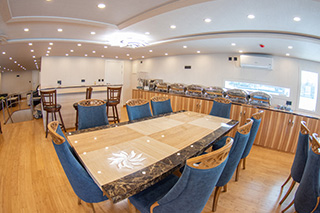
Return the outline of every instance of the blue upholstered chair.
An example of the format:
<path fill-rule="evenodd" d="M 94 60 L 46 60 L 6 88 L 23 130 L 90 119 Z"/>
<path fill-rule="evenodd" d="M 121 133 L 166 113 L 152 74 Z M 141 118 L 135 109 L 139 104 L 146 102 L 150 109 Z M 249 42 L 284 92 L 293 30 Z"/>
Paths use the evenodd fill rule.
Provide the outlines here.
<path fill-rule="evenodd" d="M 288 183 L 291 178 L 293 179 L 291 184 L 287 192 L 282 199 L 279 204 L 281 205 L 286 199 L 289 195 L 293 189 L 296 183 L 300 183 L 301 179 L 303 175 L 308 156 L 309 142 L 309 137 L 310 131 L 306 125 L 306 121 L 301 121 L 301 123 L 299 135 L 295 157 L 291 168 L 291 172 L 289 176 L 285 182 L 281 187 L 281 191 L 282 191 L 284 186 Z M 294 200 L 282 211 L 284 212 L 290 208 L 293 204 Z"/>
<path fill-rule="evenodd" d="M 100 202 L 108 199 L 103 193 L 77 159 L 73 153 L 73 150 L 69 144 L 60 127 L 58 121 L 54 121 L 48 124 L 49 135 L 51 135 L 53 144 L 61 164 L 70 183 L 75 193 L 78 197 L 78 204 L 81 204 L 81 200 L 82 200 L 90 204 L 94 212 L 95 212 L 94 208 L 92 203 Z"/>
<path fill-rule="evenodd" d="M 233 145 L 230 151 L 230 154 L 225 167 L 216 185 L 215 191 L 214 193 L 212 211 L 214 211 L 215 212 L 217 207 L 219 196 L 221 192 L 222 187 L 224 187 L 224 191 L 228 190 L 227 189 L 227 184 L 230 180 L 238 165 L 245 148 L 250 135 L 250 131 L 253 123 L 253 119 L 247 119 L 247 123 L 240 127 L 239 127 L 237 132 L 235 136 Z"/>
<path fill-rule="evenodd" d="M 152 112 L 154 116 L 157 115 L 173 112 L 171 105 L 171 102 L 169 98 L 167 97 L 159 96 L 155 96 L 151 98 L 151 102 Z"/>
<path fill-rule="evenodd" d="M 243 169 L 245 169 L 246 159 L 250 152 L 255 139 L 260 125 L 263 113 L 263 111 L 260 111 L 252 115 L 253 124 L 251 129 L 249 138 L 247 144 L 243 153 L 241 159 L 237 168 L 235 177 L 235 181 L 238 181 L 239 177 L 240 167 L 241 161 L 243 165 Z"/>
<path fill-rule="evenodd" d="M 151 117 L 152 117 L 152 114 L 151 114 L 149 102 L 147 100 L 139 99 L 131 99 L 126 102 L 126 107 L 129 120 L 130 121 L 144 118 Z"/>
<path fill-rule="evenodd" d="M 224 98 L 220 97 L 213 99 L 213 105 L 211 110 L 209 114 L 215 116 L 217 116 L 225 118 L 230 118 L 231 102 L 231 100 Z"/>
<path fill-rule="evenodd" d="M 228 154 L 232 145 L 232 139 L 230 139 L 224 147 L 219 150 L 193 158 L 187 160 L 186 165 L 180 178 L 174 175 L 171 175 L 156 184 L 137 194 L 129 198 L 129 205 L 134 205 L 141 213 L 154 212 L 152 213 L 165 212 L 184 213 L 188 212 L 196 213 L 200 213 L 203 209 L 209 198 L 220 175 L 226 164 Z"/>
<path fill-rule="evenodd" d="M 310 141 L 311 147 L 308 152 L 308 157 L 300 183 L 295 194 L 294 205 L 296 212 L 301 213 L 307 213 L 311 212 L 320 213 L 320 204 L 319 206 L 320 198 L 320 140 L 317 134 L 314 133 Z"/>
<path fill-rule="evenodd" d="M 107 118 L 106 107 L 106 102 L 102 100 L 94 99 L 86 99 L 88 100 L 83 100 L 79 102 L 78 103 L 78 129 L 80 130 L 99 126 L 108 125 L 109 123 Z"/>

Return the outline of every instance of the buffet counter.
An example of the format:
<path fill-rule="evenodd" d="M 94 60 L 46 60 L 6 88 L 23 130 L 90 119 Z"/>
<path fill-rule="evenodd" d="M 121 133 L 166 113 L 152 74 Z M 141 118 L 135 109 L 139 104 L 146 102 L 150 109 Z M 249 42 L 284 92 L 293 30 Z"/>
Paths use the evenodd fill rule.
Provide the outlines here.
<path fill-rule="evenodd" d="M 244 124 L 246 119 L 251 117 L 256 112 L 263 109 L 264 113 L 260 127 L 254 144 L 277 150 L 288 152 L 295 153 L 300 127 L 300 123 L 302 120 L 307 122 L 307 125 L 311 133 L 319 133 L 320 125 L 320 120 L 319 116 L 304 114 L 297 112 L 293 112 L 275 109 L 274 108 L 247 104 L 233 103 L 231 109 L 230 118 L 239 121 L 240 125 Z M 213 104 L 213 99 L 199 97 L 195 97 L 182 94 L 178 94 L 163 92 L 139 90 L 140 89 L 133 89 L 132 94 L 132 98 L 139 98 L 149 100 L 154 96 L 165 96 L 170 98 L 173 111 L 185 110 L 209 114 Z M 232 137 L 235 133 L 236 129 L 231 134 Z"/>

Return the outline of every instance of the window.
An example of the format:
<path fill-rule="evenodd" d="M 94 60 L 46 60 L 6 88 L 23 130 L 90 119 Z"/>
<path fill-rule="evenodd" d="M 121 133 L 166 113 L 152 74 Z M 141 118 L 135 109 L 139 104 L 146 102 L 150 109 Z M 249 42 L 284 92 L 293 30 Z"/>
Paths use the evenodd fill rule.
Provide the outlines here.
<path fill-rule="evenodd" d="M 299 108 L 302 109 L 311 111 L 315 111 L 316 109 L 317 100 L 318 82 L 318 73 L 307 71 L 301 71 L 300 93 L 299 104 Z"/>
<path fill-rule="evenodd" d="M 242 82 L 229 81 L 225 81 L 225 87 L 231 89 L 243 89 L 251 92 L 254 91 L 258 91 L 265 92 L 272 95 L 276 95 L 288 97 L 290 96 L 290 89 L 288 88 L 280 87 L 276 86 L 259 84 Z"/>

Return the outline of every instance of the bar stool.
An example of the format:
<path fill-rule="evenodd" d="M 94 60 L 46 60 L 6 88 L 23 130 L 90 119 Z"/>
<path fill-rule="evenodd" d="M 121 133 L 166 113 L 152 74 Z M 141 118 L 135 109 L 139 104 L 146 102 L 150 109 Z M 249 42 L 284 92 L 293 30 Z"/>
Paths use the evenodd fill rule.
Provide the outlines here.
<path fill-rule="evenodd" d="M 117 120 L 118 124 L 120 121 L 118 113 L 117 106 L 120 102 L 121 91 L 122 87 L 108 87 L 107 90 L 107 113 L 108 119 L 111 118 L 113 118 L 113 120 L 108 120 L 116 123 Z M 109 107 L 111 106 L 113 113 L 113 115 L 111 116 L 109 116 Z"/>
<path fill-rule="evenodd" d="M 57 104 L 56 91 L 57 90 L 51 90 L 49 91 L 40 91 L 41 95 L 41 99 L 43 107 L 43 110 L 46 111 L 46 137 L 47 139 L 48 131 L 48 120 L 49 116 L 47 115 L 51 114 L 52 116 L 52 120 L 57 120 L 56 113 L 58 112 L 63 130 L 66 131 L 66 129 L 60 112 L 61 106 L 60 104 Z"/>
<path fill-rule="evenodd" d="M 78 129 L 78 102 L 77 102 L 73 104 L 73 106 L 76 111 L 76 118 L 75 127 L 77 131 Z M 88 87 L 87 89 L 86 87 L 86 100 L 89 99 L 91 99 L 92 92 L 93 88 L 92 87 Z"/>

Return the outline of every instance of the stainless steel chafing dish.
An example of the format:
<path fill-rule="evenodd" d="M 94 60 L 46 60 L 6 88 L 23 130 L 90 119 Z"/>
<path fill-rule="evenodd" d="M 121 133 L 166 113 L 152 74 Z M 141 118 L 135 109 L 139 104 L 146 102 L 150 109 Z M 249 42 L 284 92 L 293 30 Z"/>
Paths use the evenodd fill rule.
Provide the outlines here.
<path fill-rule="evenodd" d="M 272 96 L 267 93 L 263 92 L 254 92 L 250 93 L 250 98 L 249 103 L 253 105 L 266 106 L 270 106 L 271 104 L 271 102 Z"/>
<path fill-rule="evenodd" d="M 173 83 L 175 84 L 171 84 L 170 87 L 169 92 L 180 94 L 185 94 L 186 89 L 186 85 L 185 84 L 177 83 Z"/>
<path fill-rule="evenodd" d="M 204 87 L 200 85 L 196 85 L 192 84 L 193 85 L 188 85 L 186 89 L 186 94 L 189 95 L 193 96 L 202 97 L 204 94 Z"/>
<path fill-rule="evenodd" d="M 162 83 L 164 81 L 161 79 L 152 79 L 148 80 L 149 91 L 150 90 L 155 90 L 156 86 L 158 83 Z"/>
<path fill-rule="evenodd" d="M 223 97 L 224 97 L 226 93 L 225 89 L 221 88 L 222 87 L 210 86 L 212 87 L 208 87 L 204 89 L 205 91 L 205 96 L 210 98 Z"/>
<path fill-rule="evenodd" d="M 247 92 L 245 90 L 239 89 L 228 89 L 227 92 L 227 97 L 233 102 L 243 103 L 247 103 L 248 101 L 248 97 L 249 97 Z"/>
<path fill-rule="evenodd" d="M 157 91 L 164 92 L 168 92 L 170 87 L 170 84 L 164 82 L 160 82 L 158 83 L 157 84 L 155 90 Z"/>

